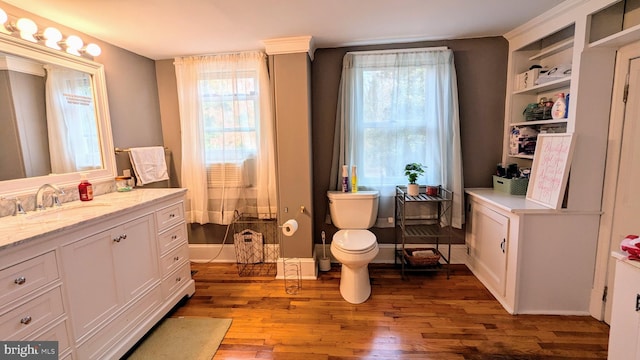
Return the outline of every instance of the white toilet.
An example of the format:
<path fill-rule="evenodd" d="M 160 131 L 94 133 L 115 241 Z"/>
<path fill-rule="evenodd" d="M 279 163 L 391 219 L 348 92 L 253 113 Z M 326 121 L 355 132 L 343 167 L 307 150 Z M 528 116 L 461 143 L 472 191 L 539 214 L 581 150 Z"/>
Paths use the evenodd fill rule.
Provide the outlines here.
<path fill-rule="evenodd" d="M 358 304 L 364 302 L 370 297 L 371 289 L 368 268 L 368 264 L 375 258 L 379 251 L 378 243 L 374 234 L 367 229 L 373 226 L 377 218 L 379 193 L 375 191 L 360 191 L 355 193 L 335 191 L 328 191 L 329 205 L 332 222 L 340 230 L 334 234 L 331 244 L 331 253 L 342 265 L 340 285 L 340 291 L 343 298 L 349 303 Z"/>

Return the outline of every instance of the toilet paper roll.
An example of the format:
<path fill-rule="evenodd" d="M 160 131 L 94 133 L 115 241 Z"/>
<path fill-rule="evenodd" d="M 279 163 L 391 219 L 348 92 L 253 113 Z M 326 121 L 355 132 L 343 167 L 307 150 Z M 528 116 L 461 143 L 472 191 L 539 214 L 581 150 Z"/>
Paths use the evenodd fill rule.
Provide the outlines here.
<path fill-rule="evenodd" d="M 298 224 L 296 220 L 294 219 L 290 219 L 284 223 L 282 227 L 282 231 L 285 236 L 291 236 L 296 232 L 298 228 Z"/>

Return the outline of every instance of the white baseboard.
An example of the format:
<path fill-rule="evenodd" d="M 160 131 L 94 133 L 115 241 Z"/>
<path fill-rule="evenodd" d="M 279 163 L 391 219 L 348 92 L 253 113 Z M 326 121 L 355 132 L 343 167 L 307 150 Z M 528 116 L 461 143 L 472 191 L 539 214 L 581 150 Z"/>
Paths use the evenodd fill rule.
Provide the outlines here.
<path fill-rule="evenodd" d="M 379 244 L 380 251 L 372 263 L 380 263 L 391 264 L 395 263 L 395 259 L 394 254 L 395 248 L 394 244 Z M 467 248 L 465 244 L 453 244 L 451 247 L 451 264 L 466 264 L 466 254 Z M 315 251 L 317 258 L 321 257 L 323 253 L 322 244 L 316 244 Z M 326 255 L 331 258 L 331 263 L 339 263 L 331 254 L 328 245 L 326 251 Z M 417 244 L 407 244 L 407 248 L 416 247 L 430 247 L 433 245 Z"/>
<path fill-rule="evenodd" d="M 191 262 L 200 263 L 216 262 L 221 263 L 236 263 L 235 250 L 233 244 L 189 244 L 189 254 Z M 304 258 L 286 259 L 278 258 L 277 263 L 278 263 L 276 279 L 284 279 L 283 261 L 299 263 L 300 277 L 304 280 L 317 279 L 318 272 L 317 259 L 323 255 L 322 244 L 316 244 L 315 249 L 315 256 L 312 258 Z M 393 264 L 395 260 L 394 253 L 395 248 L 393 244 L 379 244 L 380 251 L 372 263 L 382 263 Z M 462 244 L 451 245 L 451 264 L 466 264 L 466 245 Z M 336 259 L 332 257 L 328 245 L 325 254 L 330 257 L 332 263 L 339 263 Z M 426 245 L 413 245 L 409 244 L 408 247 L 423 247 Z"/>
<path fill-rule="evenodd" d="M 189 244 L 189 256 L 191 261 L 195 263 L 207 263 L 211 262 L 218 263 L 236 263 L 235 249 L 233 244 Z M 303 280 L 316 280 L 318 271 L 315 257 L 310 258 L 304 258 L 286 259 L 287 263 L 292 263 L 299 264 L 300 275 Z M 283 258 L 277 258 L 277 279 L 284 279 Z"/>

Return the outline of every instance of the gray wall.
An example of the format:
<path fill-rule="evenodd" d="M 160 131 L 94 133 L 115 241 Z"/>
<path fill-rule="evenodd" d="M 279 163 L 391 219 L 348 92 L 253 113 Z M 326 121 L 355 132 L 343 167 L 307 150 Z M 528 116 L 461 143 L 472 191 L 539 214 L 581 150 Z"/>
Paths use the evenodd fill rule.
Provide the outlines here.
<path fill-rule="evenodd" d="M 326 192 L 329 186 L 329 181 L 337 100 L 343 55 L 349 51 L 444 46 L 453 49 L 458 82 L 464 187 L 492 187 L 491 177 L 497 163 L 501 161 L 508 52 L 508 42 L 502 37 L 473 39 L 419 42 L 414 43 L 320 49 L 316 50 L 312 66 L 312 97 L 314 200 L 315 242 L 319 244 L 321 231 L 326 231 L 328 240 L 337 230 L 334 226 L 325 223 L 327 208 Z M 379 243 L 393 243 L 395 236 L 395 229 L 373 229 Z"/>

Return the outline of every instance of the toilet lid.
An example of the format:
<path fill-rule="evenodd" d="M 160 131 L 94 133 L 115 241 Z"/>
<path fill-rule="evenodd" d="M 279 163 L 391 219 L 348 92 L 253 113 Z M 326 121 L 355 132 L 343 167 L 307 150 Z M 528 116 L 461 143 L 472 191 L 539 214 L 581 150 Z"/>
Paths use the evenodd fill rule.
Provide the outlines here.
<path fill-rule="evenodd" d="M 343 250 L 349 252 L 363 252 L 368 250 L 377 245 L 375 235 L 371 232 L 367 230 L 339 230 L 333 237 L 332 241 Z"/>

